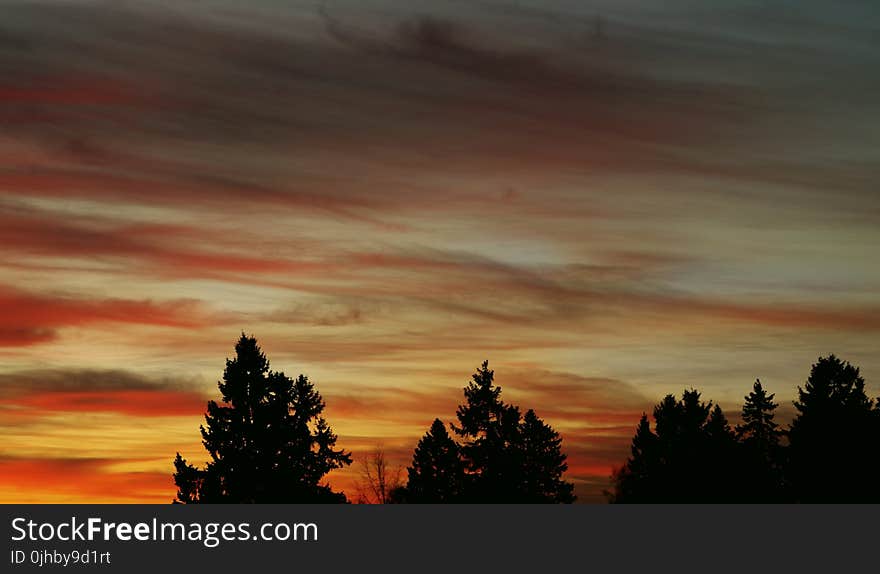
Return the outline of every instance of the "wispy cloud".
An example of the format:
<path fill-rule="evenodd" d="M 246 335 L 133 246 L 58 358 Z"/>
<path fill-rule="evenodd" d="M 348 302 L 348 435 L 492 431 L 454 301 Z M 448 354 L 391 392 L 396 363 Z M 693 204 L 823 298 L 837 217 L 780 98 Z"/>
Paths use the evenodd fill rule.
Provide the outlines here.
<path fill-rule="evenodd" d="M 207 318 L 199 309 L 199 303 L 191 300 L 184 300 L 158 303 L 154 302 L 119 299 L 86 299 L 61 295 L 52 296 L 32 294 L 0 285 L 0 341 L 12 346 L 19 344 L 31 344 L 54 338 L 58 329 L 104 323 L 123 323 L 182 328 L 194 328 L 206 324 Z"/>
<path fill-rule="evenodd" d="M 225 0 L 191 3 L 156 0 L 122 5 L 79 1 L 0 4 L 0 437 L 7 446 L 6 468 L 26 476 L 66 468 L 80 483 L 92 472 L 107 489 L 132 487 L 136 500 L 167 501 L 172 490 L 161 476 L 176 449 L 198 459 L 201 403 L 213 389 L 191 381 L 216 380 L 240 330 L 257 335 L 276 368 L 311 375 L 325 395 L 332 424 L 357 454 L 382 442 L 400 464 L 434 417 L 450 420 L 470 368 L 489 357 L 510 400 L 532 408 L 561 430 L 581 497 L 597 499 L 610 465 L 625 456 L 633 425 L 647 405 L 685 385 L 706 386 L 710 398 L 735 405 L 756 375 L 775 383 L 780 397 L 792 394 L 810 360 L 832 348 L 870 372 L 880 367 L 874 345 L 880 322 L 876 186 L 880 148 L 877 130 L 880 54 L 869 2 L 801 3 L 798 11 L 740 0 L 695 11 L 692 3 L 542 2 L 352 2 L 233 5 Z M 101 498 L 101 489 L 34 482 L 58 500 Z M 134 448 L 147 450 L 149 461 L 105 462 Z M 0 498 L 27 486 L 8 480 Z"/>

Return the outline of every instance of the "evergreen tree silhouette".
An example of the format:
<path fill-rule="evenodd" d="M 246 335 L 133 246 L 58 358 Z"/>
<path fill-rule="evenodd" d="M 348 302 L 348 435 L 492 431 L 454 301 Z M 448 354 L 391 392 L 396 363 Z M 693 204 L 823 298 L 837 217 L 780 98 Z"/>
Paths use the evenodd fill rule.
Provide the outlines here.
<path fill-rule="evenodd" d="M 804 388 L 798 387 L 798 400 L 793 403 L 799 413 L 789 429 L 790 453 L 787 475 L 796 501 L 803 502 L 857 502 L 880 501 L 880 476 L 877 452 L 880 433 L 876 423 L 876 404 L 865 393 L 865 383 L 858 368 L 832 355 L 821 357 L 813 366 Z"/>
<path fill-rule="evenodd" d="M 611 502 L 624 503 L 645 503 L 659 500 L 661 495 L 658 477 L 661 461 L 659 443 L 659 437 L 651 430 L 647 414 L 643 413 L 641 417 L 631 444 L 631 455 L 627 462 L 612 476 L 616 490 L 606 494 Z"/>
<path fill-rule="evenodd" d="M 781 442 L 783 433 L 774 420 L 777 403 L 773 402 L 776 394 L 768 394 L 763 387 L 760 380 L 756 380 L 751 391 L 745 398 L 741 413 L 742 423 L 736 427 L 736 436 L 742 447 L 742 473 L 743 485 L 747 492 L 746 498 L 751 502 L 782 502 L 787 501 L 782 469 L 784 451 Z"/>
<path fill-rule="evenodd" d="M 472 502 L 498 503 L 535 502 L 549 503 L 573 501 L 572 486 L 560 478 L 566 467 L 559 435 L 532 413 L 528 422 L 523 421 L 518 407 L 504 402 L 500 399 L 501 387 L 494 385 L 494 373 L 485 361 L 472 377 L 472 381 L 464 389 L 465 403 L 457 408 L 458 426 L 453 425 L 453 430 L 462 439 L 461 450 L 465 463 L 467 486 L 466 498 Z M 542 470 L 527 469 L 527 461 L 543 464 Z M 535 476 L 535 472 L 547 472 L 540 477 Z"/>
<path fill-rule="evenodd" d="M 701 496 L 703 500 L 713 500 L 719 502 L 743 502 L 748 498 L 750 489 L 745 485 L 742 451 L 733 430 L 719 405 L 715 405 L 710 414 L 704 427 L 705 439 L 702 470 L 704 477 L 704 487 Z"/>
<path fill-rule="evenodd" d="M 571 503 L 575 500 L 572 484 L 563 480 L 562 476 L 567 469 L 566 457 L 561 451 L 561 436 L 546 424 L 531 409 L 526 412 L 521 426 L 519 448 L 522 458 L 523 480 L 520 486 L 522 494 L 521 502 L 546 503 Z"/>
<path fill-rule="evenodd" d="M 624 465 L 613 474 L 614 489 L 608 496 L 611 502 L 628 503 L 663 502 L 670 503 L 693 502 L 880 502 L 880 400 L 870 400 L 865 391 L 865 381 L 856 367 L 832 355 L 819 358 L 794 404 L 798 413 L 787 432 L 780 430 L 774 419 L 777 405 L 758 379 L 744 401 L 741 424 L 733 432 L 720 407 L 702 402 L 696 390 L 685 391 L 680 401 L 668 394 L 654 409 L 655 429 L 651 428 L 647 415 L 642 415 L 631 444 L 631 454 Z M 782 443 L 787 434 L 789 446 Z"/>
<path fill-rule="evenodd" d="M 458 446 L 448 433 L 444 425 L 439 419 L 435 419 L 429 430 L 419 442 L 413 455 L 412 465 L 407 468 L 408 482 L 402 494 L 405 501 L 411 503 L 449 503 L 461 501 L 464 494 L 465 479 L 463 462 Z"/>
<path fill-rule="evenodd" d="M 280 372 L 271 371 L 269 362 L 254 339 L 243 334 L 235 346 L 236 358 L 227 360 L 223 378 L 218 384 L 223 403 L 210 401 L 201 431 L 204 445 L 211 458 L 203 470 L 189 464 L 178 454 L 174 462 L 175 468 L 174 481 L 178 488 L 177 503 L 287 503 L 346 502 L 343 494 L 334 492 L 320 480 L 330 471 L 351 464 L 351 454 L 335 448 L 337 438 L 322 415 L 325 403 L 310 381 L 302 375 L 293 380 Z"/>
<path fill-rule="evenodd" d="M 736 501 L 741 494 L 736 485 L 737 471 L 737 446 L 734 434 L 721 408 L 702 401 L 700 393 L 695 390 L 685 390 L 680 400 L 669 394 L 654 408 L 655 431 L 651 430 L 647 416 L 643 414 L 633 439 L 630 458 L 614 476 L 614 491 L 610 497 L 613 503 L 683 503 Z"/>
<path fill-rule="evenodd" d="M 453 430 L 463 439 L 462 450 L 469 473 L 468 495 L 479 502 L 512 502 L 517 493 L 514 484 L 509 480 L 517 468 L 514 450 L 520 415 L 515 406 L 505 404 L 500 398 L 501 388 L 494 385 L 494 372 L 489 369 L 486 360 L 473 376 L 471 381 L 464 390 L 466 403 L 459 406 L 456 413 L 460 426 L 453 425 Z"/>
<path fill-rule="evenodd" d="M 738 439 L 745 444 L 750 445 L 766 460 L 772 460 L 775 451 L 779 446 L 782 433 L 774 419 L 778 404 L 773 402 L 776 394 L 768 394 L 763 387 L 759 378 L 753 385 L 753 389 L 745 398 L 742 410 L 742 423 L 736 427 L 736 434 Z"/>

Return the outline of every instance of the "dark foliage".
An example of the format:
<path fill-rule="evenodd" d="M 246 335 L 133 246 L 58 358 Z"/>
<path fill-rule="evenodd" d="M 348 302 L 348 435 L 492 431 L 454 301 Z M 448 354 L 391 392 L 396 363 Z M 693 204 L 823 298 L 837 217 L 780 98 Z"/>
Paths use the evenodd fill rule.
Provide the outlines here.
<path fill-rule="evenodd" d="M 573 485 L 563 479 L 563 474 L 567 470 L 566 457 L 561 451 L 561 437 L 554 429 L 545 423 L 530 409 L 526 413 L 521 424 L 517 449 L 521 457 L 520 463 L 522 471 L 518 488 L 520 495 L 520 502 L 543 503 L 574 503 Z"/>
<path fill-rule="evenodd" d="M 784 480 L 782 461 L 785 459 L 786 453 L 781 444 L 783 433 L 774 420 L 778 404 L 773 402 L 775 395 L 766 393 L 759 379 L 754 383 L 753 390 L 746 396 L 742 411 L 742 423 L 736 427 L 736 435 L 741 447 L 742 481 L 743 497 L 750 502 L 776 502 L 787 501 L 787 491 Z"/>
<path fill-rule="evenodd" d="M 796 502 L 880 502 L 880 401 L 869 398 L 858 368 L 831 355 L 817 360 L 794 405 L 798 413 L 786 431 L 775 421 L 777 404 L 758 379 L 744 401 L 740 423 L 733 430 L 720 406 L 704 401 L 696 389 L 685 390 L 680 399 L 668 394 L 652 409 L 653 427 L 647 414 L 642 415 L 632 440 L 630 457 L 613 476 L 612 503 Z M 337 438 L 322 415 L 325 402 L 305 375 L 293 379 L 272 370 L 255 339 L 242 335 L 218 385 L 222 402 L 209 401 L 201 434 L 210 459 L 204 469 L 193 466 L 178 454 L 174 461 L 178 503 L 340 503 L 348 500 L 322 481 L 330 471 L 352 464 L 351 454 L 336 448 Z M 530 409 L 523 414 L 518 406 L 503 401 L 492 371 L 484 361 L 464 390 L 465 401 L 456 411 L 458 425 L 451 425 L 455 437 L 438 418 L 419 442 L 407 471 L 407 485 L 399 485 L 399 472 L 389 468 L 381 451 L 366 461 L 364 501 L 390 503 L 573 503 L 573 485 L 562 478 L 568 467 L 560 435 Z"/>
<path fill-rule="evenodd" d="M 798 413 L 787 432 L 780 429 L 774 419 L 777 405 L 758 380 L 743 404 L 741 424 L 732 432 L 720 407 L 702 402 L 696 390 L 685 391 L 680 400 L 669 394 L 654 409 L 654 430 L 646 414 L 642 416 L 632 441 L 631 456 L 613 477 L 614 490 L 610 495 L 611 501 L 621 503 L 755 502 L 879 502 L 880 496 L 880 406 L 865 394 L 865 382 L 857 368 L 831 355 L 819 359 L 794 403 Z"/>
<path fill-rule="evenodd" d="M 566 457 L 561 451 L 561 437 L 530 410 L 523 418 L 518 407 L 504 402 L 500 399 L 501 387 L 494 385 L 494 372 L 489 369 L 487 360 L 481 365 L 464 391 L 466 403 L 457 408 L 458 426 L 453 425 L 453 430 L 461 439 L 461 450 L 465 464 L 467 489 L 465 499 L 472 502 L 513 503 L 570 503 L 574 501 L 573 486 L 561 478 L 567 468 Z"/>
<path fill-rule="evenodd" d="M 654 408 L 655 430 L 651 429 L 646 414 L 642 417 L 633 440 L 630 459 L 615 476 L 615 490 L 612 499 L 616 502 L 733 502 L 737 496 L 735 485 L 739 470 L 737 464 L 736 439 L 721 408 L 702 401 L 700 393 L 694 390 L 685 390 L 680 400 L 669 394 Z"/>
<path fill-rule="evenodd" d="M 801 502 L 851 502 L 880 501 L 880 473 L 878 469 L 878 443 L 880 439 L 876 403 L 865 394 L 865 382 L 857 368 L 831 354 L 814 364 L 805 386 L 798 389 L 798 399 L 794 404 L 798 412 L 788 433 L 790 444 L 788 475 L 794 499 Z"/>
<path fill-rule="evenodd" d="M 174 481 L 178 488 L 177 503 L 277 503 L 346 502 L 343 494 L 334 492 L 321 481 L 328 471 L 351 464 L 351 455 L 335 447 L 337 438 L 322 415 L 325 403 L 310 381 L 302 375 L 294 379 L 270 370 L 269 362 L 253 338 L 242 335 L 235 347 L 236 358 L 227 360 L 222 382 L 218 384 L 223 402 L 210 401 L 201 431 L 204 445 L 211 458 L 204 470 L 192 466 L 178 454 L 175 463 Z"/>
<path fill-rule="evenodd" d="M 459 441 L 450 436 L 442 422 L 436 418 L 430 429 L 417 445 L 408 474 L 408 484 L 397 492 L 398 501 L 416 503 L 570 503 L 574 501 L 573 486 L 562 478 L 567 469 L 566 456 L 561 452 L 561 436 L 529 409 L 523 417 L 518 406 L 501 401 L 501 388 L 494 385 L 494 373 L 485 361 L 464 389 L 465 403 L 457 408 L 458 425 L 451 426 Z"/>
<path fill-rule="evenodd" d="M 411 466 L 407 468 L 408 482 L 403 492 L 404 500 L 409 503 L 449 503 L 463 501 L 465 481 L 464 466 L 458 445 L 448 434 L 444 424 L 436 418 L 430 429 L 419 442 L 415 450 Z"/>

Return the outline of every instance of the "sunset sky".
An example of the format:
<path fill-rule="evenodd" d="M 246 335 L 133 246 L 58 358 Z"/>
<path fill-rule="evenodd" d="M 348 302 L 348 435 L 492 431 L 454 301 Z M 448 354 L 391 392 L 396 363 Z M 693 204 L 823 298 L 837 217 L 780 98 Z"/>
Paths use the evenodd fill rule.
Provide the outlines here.
<path fill-rule="evenodd" d="M 180 1 L 0 1 L 0 502 L 170 502 L 174 495 L 171 461 L 178 450 L 193 462 L 205 461 L 197 426 L 240 333 L 255 334 L 276 370 L 309 376 L 326 399 L 328 420 L 357 461 L 380 444 L 402 466 L 435 417 L 451 422 L 471 373 L 487 358 L 506 399 L 534 410 L 561 433 L 581 501 L 601 501 L 612 467 L 623 463 L 639 415 L 666 394 L 695 386 L 734 416 L 757 376 L 778 398 L 783 421 L 814 360 L 832 352 L 861 367 L 872 397 L 880 393 L 880 189 L 880 19 L 876 1 L 486 0 Z M 357 465 L 329 476 L 330 484 L 352 496 Z"/>

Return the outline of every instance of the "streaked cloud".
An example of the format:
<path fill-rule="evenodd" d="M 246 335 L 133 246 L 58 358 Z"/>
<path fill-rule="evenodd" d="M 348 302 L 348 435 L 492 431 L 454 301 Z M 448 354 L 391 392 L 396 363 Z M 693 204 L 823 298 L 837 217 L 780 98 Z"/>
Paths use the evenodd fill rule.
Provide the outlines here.
<path fill-rule="evenodd" d="M 53 339 L 61 328 L 86 326 L 98 323 L 123 323 L 182 328 L 194 328 L 206 324 L 207 318 L 199 309 L 199 303 L 191 300 L 160 302 L 145 300 L 105 299 L 87 299 L 57 294 L 53 296 L 23 292 L 0 284 L 0 341 L 10 346 L 21 344 L 34 344 Z"/>
<path fill-rule="evenodd" d="M 472 368 L 488 357 L 509 400 L 533 409 L 562 432 L 581 499 L 599 501 L 611 467 L 624 458 L 637 417 L 664 394 L 694 386 L 732 411 L 759 375 L 785 404 L 817 356 L 832 351 L 860 365 L 872 384 L 880 319 L 876 182 L 880 171 L 878 27 L 871 2 L 799 2 L 797 8 L 740 0 L 697 10 L 692 2 L 542 1 L 269 3 L 145 1 L 121 4 L 52 0 L 40 3 L 0 2 L 0 438 L 4 443 L 0 500 L 92 500 L 169 501 L 170 461 L 177 450 L 198 462 L 200 415 L 240 331 L 256 334 L 276 368 L 311 376 L 327 400 L 329 420 L 357 459 L 381 443 L 394 464 L 405 465 L 417 440 L 435 417 L 450 421 Z M 333 484 L 353 489 L 353 470 L 332 475 Z"/>

